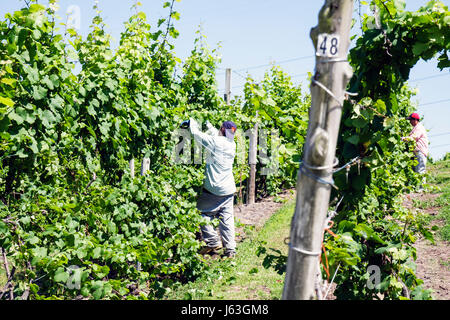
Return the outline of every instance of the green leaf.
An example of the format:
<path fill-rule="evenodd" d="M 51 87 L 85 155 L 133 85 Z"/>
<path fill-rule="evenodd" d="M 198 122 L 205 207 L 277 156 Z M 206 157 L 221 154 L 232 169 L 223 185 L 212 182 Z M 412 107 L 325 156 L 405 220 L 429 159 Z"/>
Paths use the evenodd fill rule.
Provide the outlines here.
<path fill-rule="evenodd" d="M 87 249 L 83 247 L 81 247 L 76 250 L 76 255 L 80 260 L 85 258 L 87 255 Z"/>
<path fill-rule="evenodd" d="M 28 216 L 26 216 L 19 219 L 19 221 L 25 225 L 28 225 L 31 221 L 30 217 Z"/>
<path fill-rule="evenodd" d="M 110 221 L 109 220 L 107 225 L 109 232 L 114 234 L 115 233 L 117 232 L 116 224 L 114 222 Z"/>
<path fill-rule="evenodd" d="M 142 20 L 146 20 L 146 18 L 147 18 L 145 13 L 141 11 L 142 12 L 138 12 L 137 16 Z"/>
<path fill-rule="evenodd" d="M 10 124 L 10 120 L 9 117 L 4 117 L 4 118 L 0 120 L 0 132 L 2 132 L 7 131 Z"/>
<path fill-rule="evenodd" d="M 177 12 L 172 12 L 172 18 L 174 18 L 176 20 L 180 20 L 180 14 Z"/>
<path fill-rule="evenodd" d="M 58 95 L 55 96 L 55 97 L 51 99 L 49 106 L 52 111 L 54 112 L 62 109 L 64 104 L 64 100 Z"/>
<path fill-rule="evenodd" d="M 17 115 L 24 119 L 27 117 L 28 113 L 25 109 L 21 107 L 17 107 L 14 111 Z"/>
<path fill-rule="evenodd" d="M 43 247 L 36 247 L 38 248 L 34 248 L 31 250 L 33 254 L 32 265 L 36 265 L 38 263 L 43 259 L 47 257 L 47 252 L 48 252 L 47 248 Z"/>
<path fill-rule="evenodd" d="M 385 102 L 381 100 L 377 100 L 374 105 L 378 112 L 382 114 L 385 114 L 387 109 L 386 106 Z"/>
<path fill-rule="evenodd" d="M 0 220 L 0 235 L 5 234 L 9 231 L 9 229 L 6 224 L 7 223 L 5 223 Z"/>
<path fill-rule="evenodd" d="M 42 114 L 41 120 L 42 120 L 43 125 L 48 128 L 49 127 L 51 127 L 51 125 L 56 119 L 53 113 L 49 110 L 45 110 Z"/>
<path fill-rule="evenodd" d="M 110 270 L 110 268 L 109 267 L 105 265 L 106 266 L 100 266 L 96 264 L 94 264 L 93 267 L 93 271 L 99 279 L 106 277 L 109 274 Z"/>
<path fill-rule="evenodd" d="M 373 232 L 374 232 L 372 228 L 371 229 L 368 225 L 361 223 L 354 228 L 354 230 L 355 232 L 361 236 L 366 239 L 368 239 L 372 236 Z"/>
<path fill-rule="evenodd" d="M 92 127 L 88 126 L 87 129 L 90 134 L 95 138 L 96 138 L 96 136 L 95 132 Z"/>
<path fill-rule="evenodd" d="M 160 113 L 159 109 L 155 106 L 153 106 L 153 107 L 150 111 L 150 119 L 154 121 L 155 121 L 160 114 Z"/>
<path fill-rule="evenodd" d="M 36 100 L 40 100 L 44 99 L 47 95 L 47 92 L 48 90 L 42 86 L 34 86 L 33 89 L 33 98 Z"/>
<path fill-rule="evenodd" d="M 31 84 L 35 84 L 39 82 L 39 70 L 35 68 L 33 68 L 27 65 L 24 65 L 23 68 L 25 73 Z"/>
<path fill-rule="evenodd" d="M 14 86 L 17 81 L 16 79 L 6 78 L 1 78 L 1 82 L 8 85 L 12 87 L 14 87 Z M 0 99 L 2 98 L 1 96 Z"/>
<path fill-rule="evenodd" d="M 352 125 L 357 128 L 361 128 L 365 127 L 368 123 L 368 121 L 362 118 L 359 117 L 355 119 L 352 119 Z"/>
<path fill-rule="evenodd" d="M 34 40 L 38 40 L 40 39 L 42 35 L 40 31 L 38 29 L 34 29 L 32 33 L 33 37 Z"/>
<path fill-rule="evenodd" d="M 359 142 L 359 137 L 358 135 L 354 135 L 350 137 L 345 140 L 352 144 L 357 145 Z"/>
<path fill-rule="evenodd" d="M 420 56 L 423 52 L 429 48 L 429 44 L 425 43 L 424 43 L 419 42 L 415 43 L 413 47 L 413 51 L 414 55 Z"/>
<path fill-rule="evenodd" d="M 41 80 L 43 84 L 44 84 L 51 90 L 55 89 L 54 88 L 54 84 L 53 83 L 48 76 L 46 76 Z"/>
<path fill-rule="evenodd" d="M 63 267 L 61 267 L 57 269 L 54 276 L 54 281 L 62 283 L 66 283 L 69 278 L 69 273 L 67 273 Z"/>
<path fill-rule="evenodd" d="M 355 227 L 354 231 L 361 236 L 366 239 L 375 241 L 382 244 L 385 244 L 385 241 L 381 239 L 377 233 L 368 225 L 361 223 Z"/>
<path fill-rule="evenodd" d="M 17 151 L 16 155 L 20 158 L 27 158 L 28 156 L 28 154 L 24 151 L 26 150 L 21 149 Z"/>
<path fill-rule="evenodd" d="M 47 8 L 45 6 L 38 4 L 34 3 L 29 6 L 29 12 L 31 13 L 40 12 L 38 11 L 43 11 Z"/>
<path fill-rule="evenodd" d="M 385 118 L 383 122 L 383 126 L 388 129 L 393 127 L 395 124 L 396 120 L 393 118 L 390 117 L 388 118 L 389 117 Z"/>
<path fill-rule="evenodd" d="M 15 103 L 14 102 L 12 99 L 0 96 L 0 103 L 10 107 L 13 107 Z"/>
<path fill-rule="evenodd" d="M 94 299 L 97 300 L 102 298 L 103 296 L 104 290 L 104 282 L 102 281 L 95 281 L 92 286 L 91 291 Z"/>
<path fill-rule="evenodd" d="M 100 104 L 98 100 L 96 99 L 92 99 L 92 100 L 89 104 L 88 108 L 87 109 L 88 113 L 92 116 L 96 116 L 97 112 L 96 110 L 99 108 Z"/>
<path fill-rule="evenodd" d="M 8 118 L 11 120 L 13 120 L 19 125 L 20 125 L 24 122 L 24 118 L 19 115 L 13 110 L 14 111 L 12 111 L 8 114 Z"/>
<path fill-rule="evenodd" d="M 348 142 L 345 142 L 344 146 L 343 155 L 345 158 L 349 159 L 354 158 L 357 154 L 358 156 L 358 151 L 355 145 L 352 144 Z"/>
<path fill-rule="evenodd" d="M 165 19 L 159 19 L 157 23 L 157 26 L 159 27 L 167 20 Z"/>

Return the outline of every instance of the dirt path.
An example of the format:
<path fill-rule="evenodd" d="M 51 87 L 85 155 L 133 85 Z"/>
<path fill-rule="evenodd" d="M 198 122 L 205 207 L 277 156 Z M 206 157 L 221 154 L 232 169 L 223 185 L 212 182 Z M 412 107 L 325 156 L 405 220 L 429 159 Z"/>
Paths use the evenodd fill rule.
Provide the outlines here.
<path fill-rule="evenodd" d="M 246 205 L 244 204 L 235 206 L 234 209 L 235 218 L 237 222 L 243 225 L 247 225 L 254 226 L 258 228 L 262 227 L 267 220 L 290 199 L 294 199 L 295 195 L 295 189 L 289 189 L 284 191 L 276 196 L 267 197 L 256 203 L 251 205 Z M 243 231 L 244 228 L 241 226 L 236 229 L 236 241 L 241 242 L 245 238 L 245 234 Z"/>
<path fill-rule="evenodd" d="M 285 202 L 295 197 L 295 189 L 289 189 L 284 191 L 276 196 L 268 197 L 252 205 L 239 205 L 234 207 L 235 216 L 240 223 L 248 225 L 252 225 L 260 227 L 265 223 L 267 219 L 285 204 Z"/>
<path fill-rule="evenodd" d="M 449 257 L 450 249 L 447 242 L 437 240 L 435 245 L 423 238 L 419 238 L 415 244 L 417 250 L 416 271 L 417 276 L 424 281 L 424 286 L 429 289 L 433 290 L 432 297 L 437 300 L 450 300 L 450 272 Z M 243 205 L 235 206 L 235 214 L 236 218 L 241 224 L 250 225 L 261 227 L 272 214 L 282 207 L 287 200 L 294 199 L 295 195 L 295 189 L 285 191 L 276 197 L 270 197 L 263 200 L 252 205 Z M 412 199 L 423 201 L 432 200 L 440 195 L 434 194 L 418 193 L 405 196 L 404 206 L 414 211 L 419 209 L 414 208 Z M 426 214 L 433 215 L 437 215 L 440 209 L 431 207 L 423 210 Z M 333 295 L 330 293 L 328 299 L 334 299 Z M 238 241 L 243 240 L 238 238 Z M 434 222 L 439 224 L 440 222 Z"/>

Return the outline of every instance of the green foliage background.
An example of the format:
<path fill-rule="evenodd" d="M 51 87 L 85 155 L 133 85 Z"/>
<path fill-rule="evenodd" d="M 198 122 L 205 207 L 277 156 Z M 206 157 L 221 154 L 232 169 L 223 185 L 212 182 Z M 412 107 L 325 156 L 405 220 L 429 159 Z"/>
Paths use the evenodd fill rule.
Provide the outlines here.
<path fill-rule="evenodd" d="M 0 23 L 0 199 L 0 245 L 14 271 L 11 283 L 14 297 L 26 299 L 153 299 L 162 297 L 175 283 L 191 281 L 208 272 L 208 265 L 197 252 L 201 245 L 197 237 L 201 220 L 195 204 L 203 179 L 204 164 L 175 164 L 173 154 L 178 141 L 174 136 L 181 122 L 192 117 L 203 123 L 208 120 L 218 128 L 225 119 L 234 119 L 243 133 L 255 123 L 254 110 L 266 110 L 265 127 L 284 130 L 285 126 L 276 126 L 271 123 L 281 115 L 302 120 L 301 125 L 282 131 L 280 137 L 292 143 L 291 149 L 270 159 L 280 164 L 280 169 L 266 180 L 265 194 L 277 192 L 280 181 L 287 175 L 291 177 L 284 186 L 293 186 L 297 164 L 290 158 L 301 151 L 301 145 L 295 144 L 295 136 L 302 137 L 306 126 L 307 102 L 281 69 L 268 73 L 253 102 L 237 100 L 227 106 L 218 95 L 215 76 L 218 60 L 214 50 L 210 51 L 201 33 L 197 37 L 190 57 L 183 62 L 174 55 L 171 40 L 179 34 L 172 23 L 180 17 L 174 9 L 174 1 L 164 3 L 169 15 L 159 20 L 157 30 L 152 32 L 146 17 L 137 4 L 121 35 L 119 48 L 113 50 L 99 9 L 96 5 L 89 35 L 84 39 L 72 29 L 58 30 L 56 13 L 33 0 L 21 10 L 7 15 Z M 130 174 L 129 162 L 132 158 L 139 164 L 144 156 L 150 159 L 150 170 L 143 176 Z M 235 175 L 245 187 L 248 170 L 246 164 L 236 163 Z M 277 88 L 287 94 L 277 103 L 264 97 L 276 94 Z M 243 134 L 237 139 L 246 153 L 246 140 Z M 79 62 L 82 71 L 75 73 L 75 61 Z M 180 76 L 175 73 L 176 68 L 183 70 Z M 259 106 L 258 99 L 266 101 Z"/>

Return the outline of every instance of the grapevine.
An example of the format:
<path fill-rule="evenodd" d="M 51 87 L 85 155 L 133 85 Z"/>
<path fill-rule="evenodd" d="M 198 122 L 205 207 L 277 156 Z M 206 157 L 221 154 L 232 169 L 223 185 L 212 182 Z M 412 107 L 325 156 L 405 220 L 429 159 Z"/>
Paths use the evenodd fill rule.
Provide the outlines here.
<path fill-rule="evenodd" d="M 2 298 L 25 299 L 159 299 L 175 284 L 194 280 L 208 271 L 208 263 L 197 253 L 201 245 L 197 236 L 202 219 L 194 204 L 203 180 L 204 164 L 179 164 L 173 161 L 173 153 L 178 142 L 174 136 L 181 121 L 193 117 L 203 124 L 207 119 L 217 128 L 225 118 L 234 119 L 245 132 L 252 124 L 251 115 L 237 100 L 228 107 L 218 95 L 215 76 L 218 60 L 215 49 L 211 52 L 199 33 L 190 57 L 183 62 L 174 55 L 172 40 L 178 33 L 172 23 L 180 17 L 171 1 L 163 5 L 169 10 L 168 19 L 160 19 L 157 30 L 153 32 L 138 2 L 121 35 L 119 48 L 112 50 L 99 5 L 93 5 L 95 13 L 88 36 L 84 40 L 75 30 L 66 28 L 63 35 L 59 32 L 54 11 L 32 0 L 21 10 L 7 16 L 0 23 L 0 71 L 1 75 L 0 158 L 0 244 L 6 261 L 14 270 L 8 282 Z M 305 121 L 306 105 L 292 84 L 274 77 L 273 86 L 286 83 L 285 91 L 292 90 L 289 101 L 295 101 L 295 108 L 289 109 L 288 99 L 278 107 L 278 113 L 294 114 Z M 150 169 L 142 176 L 131 173 L 128 163 L 134 158 L 137 164 L 145 157 L 150 159 Z M 285 152 L 277 162 L 290 163 L 277 174 L 279 180 L 285 175 L 294 176 L 295 164 Z M 306 122 L 301 126 L 284 132 L 291 140 L 305 130 Z M 235 168 L 246 182 L 245 164 L 239 163 Z M 81 72 L 74 73 L 75 61 L 79 61 Z M 183 71 L 181 75 L 174 73 L 177 66 Z M 279 69 L 276 77 L 287 77 Z"/>

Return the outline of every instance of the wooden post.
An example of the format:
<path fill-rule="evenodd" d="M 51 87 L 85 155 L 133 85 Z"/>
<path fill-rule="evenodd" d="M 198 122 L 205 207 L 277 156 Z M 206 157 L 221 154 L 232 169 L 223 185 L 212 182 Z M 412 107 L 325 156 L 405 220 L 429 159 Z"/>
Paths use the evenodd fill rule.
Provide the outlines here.
<path fill-rule="evenodd" d="M 310 87 L 312 100 L 309 115 L 309 122 L 303 160 L 298 174 L 296 207 L 291 226 L 290 237 L 290 244 L 284 288 L 282 298 L 290 300 L 299 299 L 316 299 L 314 285 L 316 277 L 324 230 L 324 223 L 328 210 L 332 179 L 332 171 L 346 85 L 352 75 L 352 70 L 346 61 L 348 49 L 353 7 L 353 0 L 326 0 L 319 14 L 319 21 L 318 26 L 312 29 L 310 34 L 316 51 L 316 70 Z"/>
<path fill-rule="evenodd" d="M 144 157 L 141 164 L 141 169 L 140 173 L 143 177 L 150 168 L 150 158 L 146 158 Z M 140 262 L 137 262 L 136 264 L 136 268 L 138 271 L 142 271 L 142 266 Z M 142 233 L 143 232 L 142 227 L 139 227 L 140 233 Z M 133 171 L 134 173 L 134 168 Z M 134 158 L 133 161 L 134 162 Z M 134 165 L 134 163 L 132 164 Z M 133 175 L 134 177 L 134 174 Z"/>
<path fill-rule="evenodd" d="M 141 173 L 140 171 L 141 176 L 145 175 L 145 174 L 150 168 L 150 158 L 143 158 L 141 166 Z"/>
<path fill-rule="evenodd" d="M 236 148 L 236 163 L 239 167 L 239 182 L 238 197 L 237 195 L 238 200 L 238 204 L 244 204 L 245 200 L 243 196 L 243 188 L 244 190 L 243 183 L 244 178 L 243 175 L 243 170 L 245 170 L 248 163 L 247 153 L 246 140 L 247 133 L 245 133 L 240 129 L 238 129 L 235 134 Z"/>
<path fill-rule="evenodd" d="M 136 159 L 132 158 L 129 163 L 130 173 L 131 177 L 134 178 L 135 176 L 135 160 Z"/>
<path fill-rule="evenodd" d="M 229 105 L 231 100 L 231 68 L 227 68 L 225 74 L 225 90 L 224 99 L 227 105 Z"/>
<path fill-rule="evenodd" d="M 254 204 L 255 202 L 256 189 L 255 185 L 256 177 L 257 152 L 258 134 L 258 123 L 256 123 L 254 127 L 251 131 L 249 138 L 249 163 L 250 169 L 248 181 L 247 186 L 247 204 Z M 258 119 L 258 112 L 256 112 L 256 119 Z"/>
<path fill-rule="evenodd" d="M 5 291 L 1 294 L 2 297 L 9 285 L 10 289 L 9 292 L 10 294 L 10 300 L 14 300 L 14 285 L 9 282 L 13 280 L 12 279 L 14 272 L 14 266 L 12 272 L 10 272 L 6 252 L 7 251 L 3 248 L 1 248 L 3 261 L 4 266 L 6 273 L 7 280 L 7 284 L 4 288 Z"/>

